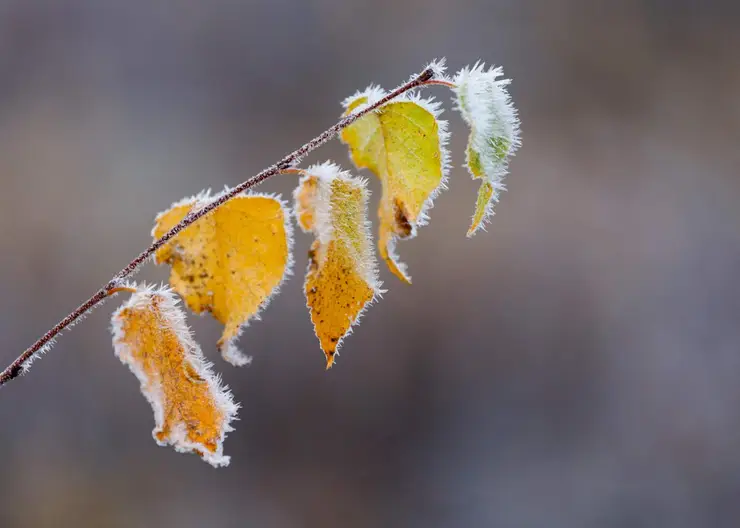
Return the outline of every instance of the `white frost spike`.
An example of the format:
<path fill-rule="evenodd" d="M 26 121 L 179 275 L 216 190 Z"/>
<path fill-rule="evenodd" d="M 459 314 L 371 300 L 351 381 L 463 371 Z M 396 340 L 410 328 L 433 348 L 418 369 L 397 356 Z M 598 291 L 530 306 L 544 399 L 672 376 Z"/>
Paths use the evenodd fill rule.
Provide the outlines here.
<path fill-rule="evenodd" d="M 386 95 L 386 91 L 380 86 L 371 84 L 364 90 L 358 90 L 352 95 L 346 98 L 342 102 L 342 106 L 347 109 L 358 99 L 365 97 L 368 98 L 366 102 L 353 108 L 352 112 L 356 113 L 371 105 L 376 103 Z M 394 101 L 398 101 L 397 97 Z"/>
<path fill-rule="evenodd" d="M 486 206 L 484 218 L 492 214 L 492 203 L 498 201 L 499 192 L 506 189 L 502 180 L 508 172 L 508 159 L 520 147 L 520 128 L 518 116 L 506 87 L 510 84 L 510 79 L 500 79 L 504 71 L 500 68 L 485 69 L 484 63 L 477 63 L 471 68 L 463 68 L 454 79 L 457 108 L 471 129 L 470 139 L 467 154 L 467 167 L 474 178 L 483 178 L 493 189 L 492 195 Z M 478 227 L 483 225 L 482 220 L 467 236 L 472 235 Z"/>
<path fill-rule="evenodd" d="M 431 69 L 434 75 L 433 80 L 446 81 L 448 80 L 446 76 L 446 58 L 442 57 L 441 59 L 435 59 L 430 62 L 424 69 Z"/>
<path fill-rule="evenodd" d="M 220 350 L 223 359 L 232 365 L 239 367 L 248 365 L 252 363 L 253 357 L 245 354 L 235 345 L 235 339 L 230 339 L 225 341 Z"/>
<path fill-rule="evenodd" d="M 56 339 L 52 338 L 38 350 L 33 354 L 25 361 L 21 367 L 21 374 L 26 375 L 29 371 L 33 364 L 42 356 L 46 354 L 56 343 Z"/>
<path fill-rule="evenodd" d="M 179 452 L 197 452 L 206 461 L 215 467 L 229 465 L 230 457 L 223 455 L 223 441 L 227 433 L 233 430 L 231 423 L 236 417 L 239 406 L 233 399 L 228 387 L 222 385 L 220 377 L 213 373 L 211 364 L 205 360 L 200 348 L 194 340 L 185 320 L 185 316 L 173 292 L 168 287 L 137 286 L 137 292 L 112 315 L 112 331 L 115 354 L 138 377 L 142 392 L 152 406 L 156 425 L 152 433 L 155 440 L 160 446 L 171 445 Z M 136 348 L 147 345 L 147 339 L 155 340 L 143 332 L 141 325 L 127 325 L 127 321 L 133 318 L 133 314 L 143 314 L 148 313 L 155 316 L 158 328 L 163 340 L 175 338 L 177 344 L 176 351 L 182 350 L 182 357 L 174 355 L 162 359 L 162 350 L 149 349 L 142 351 Z M 213 447 L 209 450 L 206 438 L 208 424 L 198 423 L 194 426 L 189 421 L 195 418 L 182 409 L 190 404 L 199 406 L 197 411 L 203 412 L 203 406 L 212 405 L 216 418 L 217 428 L 214 432 Z M 183 383 L 177 372 L 181 368 L 188 382 Z M 171 401 L 174 394 L 192 399 Z M 201 442 L 194 441 L 194 436 L 203 435 Z M 157 361 L 167 364 L 169 368 L 163 368 Z M 202 390 L 202 394 L 192 392 L 196 390 Z M 178 383 L 187 385 L 181 388 Z"/>

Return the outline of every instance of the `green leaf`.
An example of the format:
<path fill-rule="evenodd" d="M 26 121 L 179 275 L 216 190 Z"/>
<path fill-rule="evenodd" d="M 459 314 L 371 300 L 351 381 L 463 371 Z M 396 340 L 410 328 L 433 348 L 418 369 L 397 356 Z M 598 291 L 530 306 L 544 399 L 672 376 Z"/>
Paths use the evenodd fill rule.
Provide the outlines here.
<path fill-rule="evenodd" d="M 479 63 L 471 68 L 465 68 L 458 73 L 454 79 L 457 107 L 471 130 L 466 155 L 468 168 L 473 178 L 482 180 L 471 225 L 467 234 L 470 237 L 480 228 L 488 217 L 493 214 L 493 204 L 498 201 L 500 191 L 505 189 L 503 178 L 508 172 L 508 161 L 520 144 L 519 120 L 506 88 L 510 81 L 506 79 L 498 79 L 503 73 L 500 68 L 485 69 L 484 65 Z"/>

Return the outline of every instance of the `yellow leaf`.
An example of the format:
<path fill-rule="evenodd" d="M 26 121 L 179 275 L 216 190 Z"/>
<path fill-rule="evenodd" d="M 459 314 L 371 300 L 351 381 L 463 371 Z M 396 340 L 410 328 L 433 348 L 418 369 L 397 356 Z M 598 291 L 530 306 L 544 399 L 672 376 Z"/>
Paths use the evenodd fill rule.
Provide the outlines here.
<path fill-rule="evenodd" d="M 185 323 L 185 317 L 170 289 L 143 288 L 139 290 L 112 315 L 114 353 L 127 365 L 140 381 L 142 392 L 153 407 L 156 425 L 153 431 L 153 437 L 159 445 L 172 445 L 178 452 L 196 452 L 206 461 L 215 466 L 227 466 L 230 458 L 223 455 L 223 442 L 238 409 L 229 391 L 212 372 Z"/>
<path fill-rule="evenodd" d="M 395 240 L 415 237 L 417 227 L 425 224 L 427 219 L 426 213 L 438 193 L 444 186 L 448 165 L 446 121 L 438 119 L 441 112 L 440 105 L 431 99 L 424 99 L 411 95 L 398 98 L 360 119 L 341 133 L 341 140 L 349 146 L 352 160 L 358 168 L 368 168 L 381 179 L 383 191 L 379 208 L 379 252 L 393 273 L 405 282 L 411 283 L 404 264 L 400 263 L 394 254 Z M 345 115 L 374 103 L 386 94 L 382 89 L 372 86 L 344 101 Z"/>
<path fill-rule="evenodd" d="M 155 253 L 155 261 L 159 264 L 165 262 L 171 264 L 170 284 L 182 297 L 190 309 L 197 313 L 208 311 L 225 327 L 218 345 L 224 359 L 235 365 L 247 364 L 250 359 L 239 351 L 233 343 L 243 327 L 259 313 L 290 271 L 292 264 L 292 227 L 285 209 L 280 200 L 270 196 L 252 194 L 235 197 L 182 231 Z M 199 195 L 175 204 L 168 211 L 158 214 L 152 234 L 156 240 L 180 221 L 195 207 L 201 207 L 214 198 L 207 195 Z"/>
<path fill-rule="evenodd" d="M 510 81 L 506 79 L 498 79 L 503 73 L 499 67 L 486 70 L 483 64 L 478 63 L 471 68 L 464 68 L 455 77 L 455 92 L 458 109 L 471 129 L 466 155 L 468 168 L 473 178 L 482 180 L 471 225 L 467 234 L 468 238 L 473 235 L 493 213 L 493 204 L 499 200 L 499 191 L 506 190 L 502 180 L 508 171 L 508 159 L 520 145 L 519 119 L 506 88 Z"/>
<path fill-rule="evenodd" d="M 327 362 L 327 369 L 331 367 L 340 344 L 366 307 L 381 291 L 377 276 L 377 265 L 372 252 L 367 216 L 367 191 L 364 181 L 353 178 L 334 164 L 327 163 L 309 167 L 294 194 L 296 201 L 296 213 L 299 218 L 312 217 L 312 222 L 298 221 L 304 230 L 313 232 L 317 238 L 312 245 L 309 255 L 309 265 L 304 288 L 312 321 Z"/>

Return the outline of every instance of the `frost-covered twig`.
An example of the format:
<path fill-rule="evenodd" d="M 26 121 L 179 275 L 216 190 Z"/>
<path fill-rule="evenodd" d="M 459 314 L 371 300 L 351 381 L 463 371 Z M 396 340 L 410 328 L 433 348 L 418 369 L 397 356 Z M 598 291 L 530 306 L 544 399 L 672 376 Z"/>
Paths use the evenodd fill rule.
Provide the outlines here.
<path fill-rule="evenodd" d="M 234 197 L 272 177 L 294 167 L 309 153 L 333 138 L 342 130 L 353 123 L 358 119 L 404 93 L 426 84 L 442 84 L 435 82 L 436 68 L 433 64 L 418 75 L 372 104 L 361 110 L 344 117 L 331 127 L 295 151 L 287 155 L 283 159 L 242 183 L 205 206 L 190 213 L 169 231 L 153 243 L 110 280 L 107 284 L 58 323 L 27 349 L 0 374 L 0 386 L 17 377 L 26 370 L 35 357 L 47 350 L 59 334 L 110 296 L 121 291 L 125 291 L 124 280 L 131 275 L 161 247 L 188 226 Z"/>

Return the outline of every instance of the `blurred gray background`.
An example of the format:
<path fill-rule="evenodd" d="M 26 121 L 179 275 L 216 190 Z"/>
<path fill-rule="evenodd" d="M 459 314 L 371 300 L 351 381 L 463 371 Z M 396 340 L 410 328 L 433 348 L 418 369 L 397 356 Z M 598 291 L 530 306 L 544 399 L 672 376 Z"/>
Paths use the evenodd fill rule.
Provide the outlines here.
<path fill-rule="evenodd" d="M 462 167 L 467 131 L 448 103 L 454 166 L 449 191 L 442 194 L 418 238 L 398 246 L 415 279 L 409 288 L 381 269 L 388 292 L 346 342 L 336 368 L 328 373 L 309 321 L 301 286 L 310 237 L 298 235 L 296 274 L 240 342 L 255 359 L 249 368 L 235 369 L 215 356 L 216 322 L 189 316 L 200 342 L 243 406 L 237 428 L 225 442 L 233 465 L 221 470 L 153 443 L 153 416 L 132 375 L 114 356 L 107 324 L 118 299 L 93 312 L 23 378 L 0 390 L 0 527 L 56 527 L 719 527 L 740 525 L 740 6 L 736 0 L 304 0 L 242 1 L 0 0 L 0 354 L 4 366 L 146 246 L 154 215 L 182 196 L 239 183 L 335 122 L 343 98 L 373 81 L 391 89 L 434 57 L 446 56 L 452 72 L 478 59 L 504 66 L 523 122 L 523 147 L 512 163 L 508 187 L 488 232 L 465 239 L 477 187 Z M 349 163 L 344 147 L 335 141 L 309 158 Z M 271 180 L 259 190 L 289 194 L 296 179 L 289 175 Z M 168 273 L 149 265 L 137 278 L 161 281 Z M 449 91 L 435 86 L 426 91 L 449 103 Z M 371 179 L 373 220 L 379 185 Z"/>

